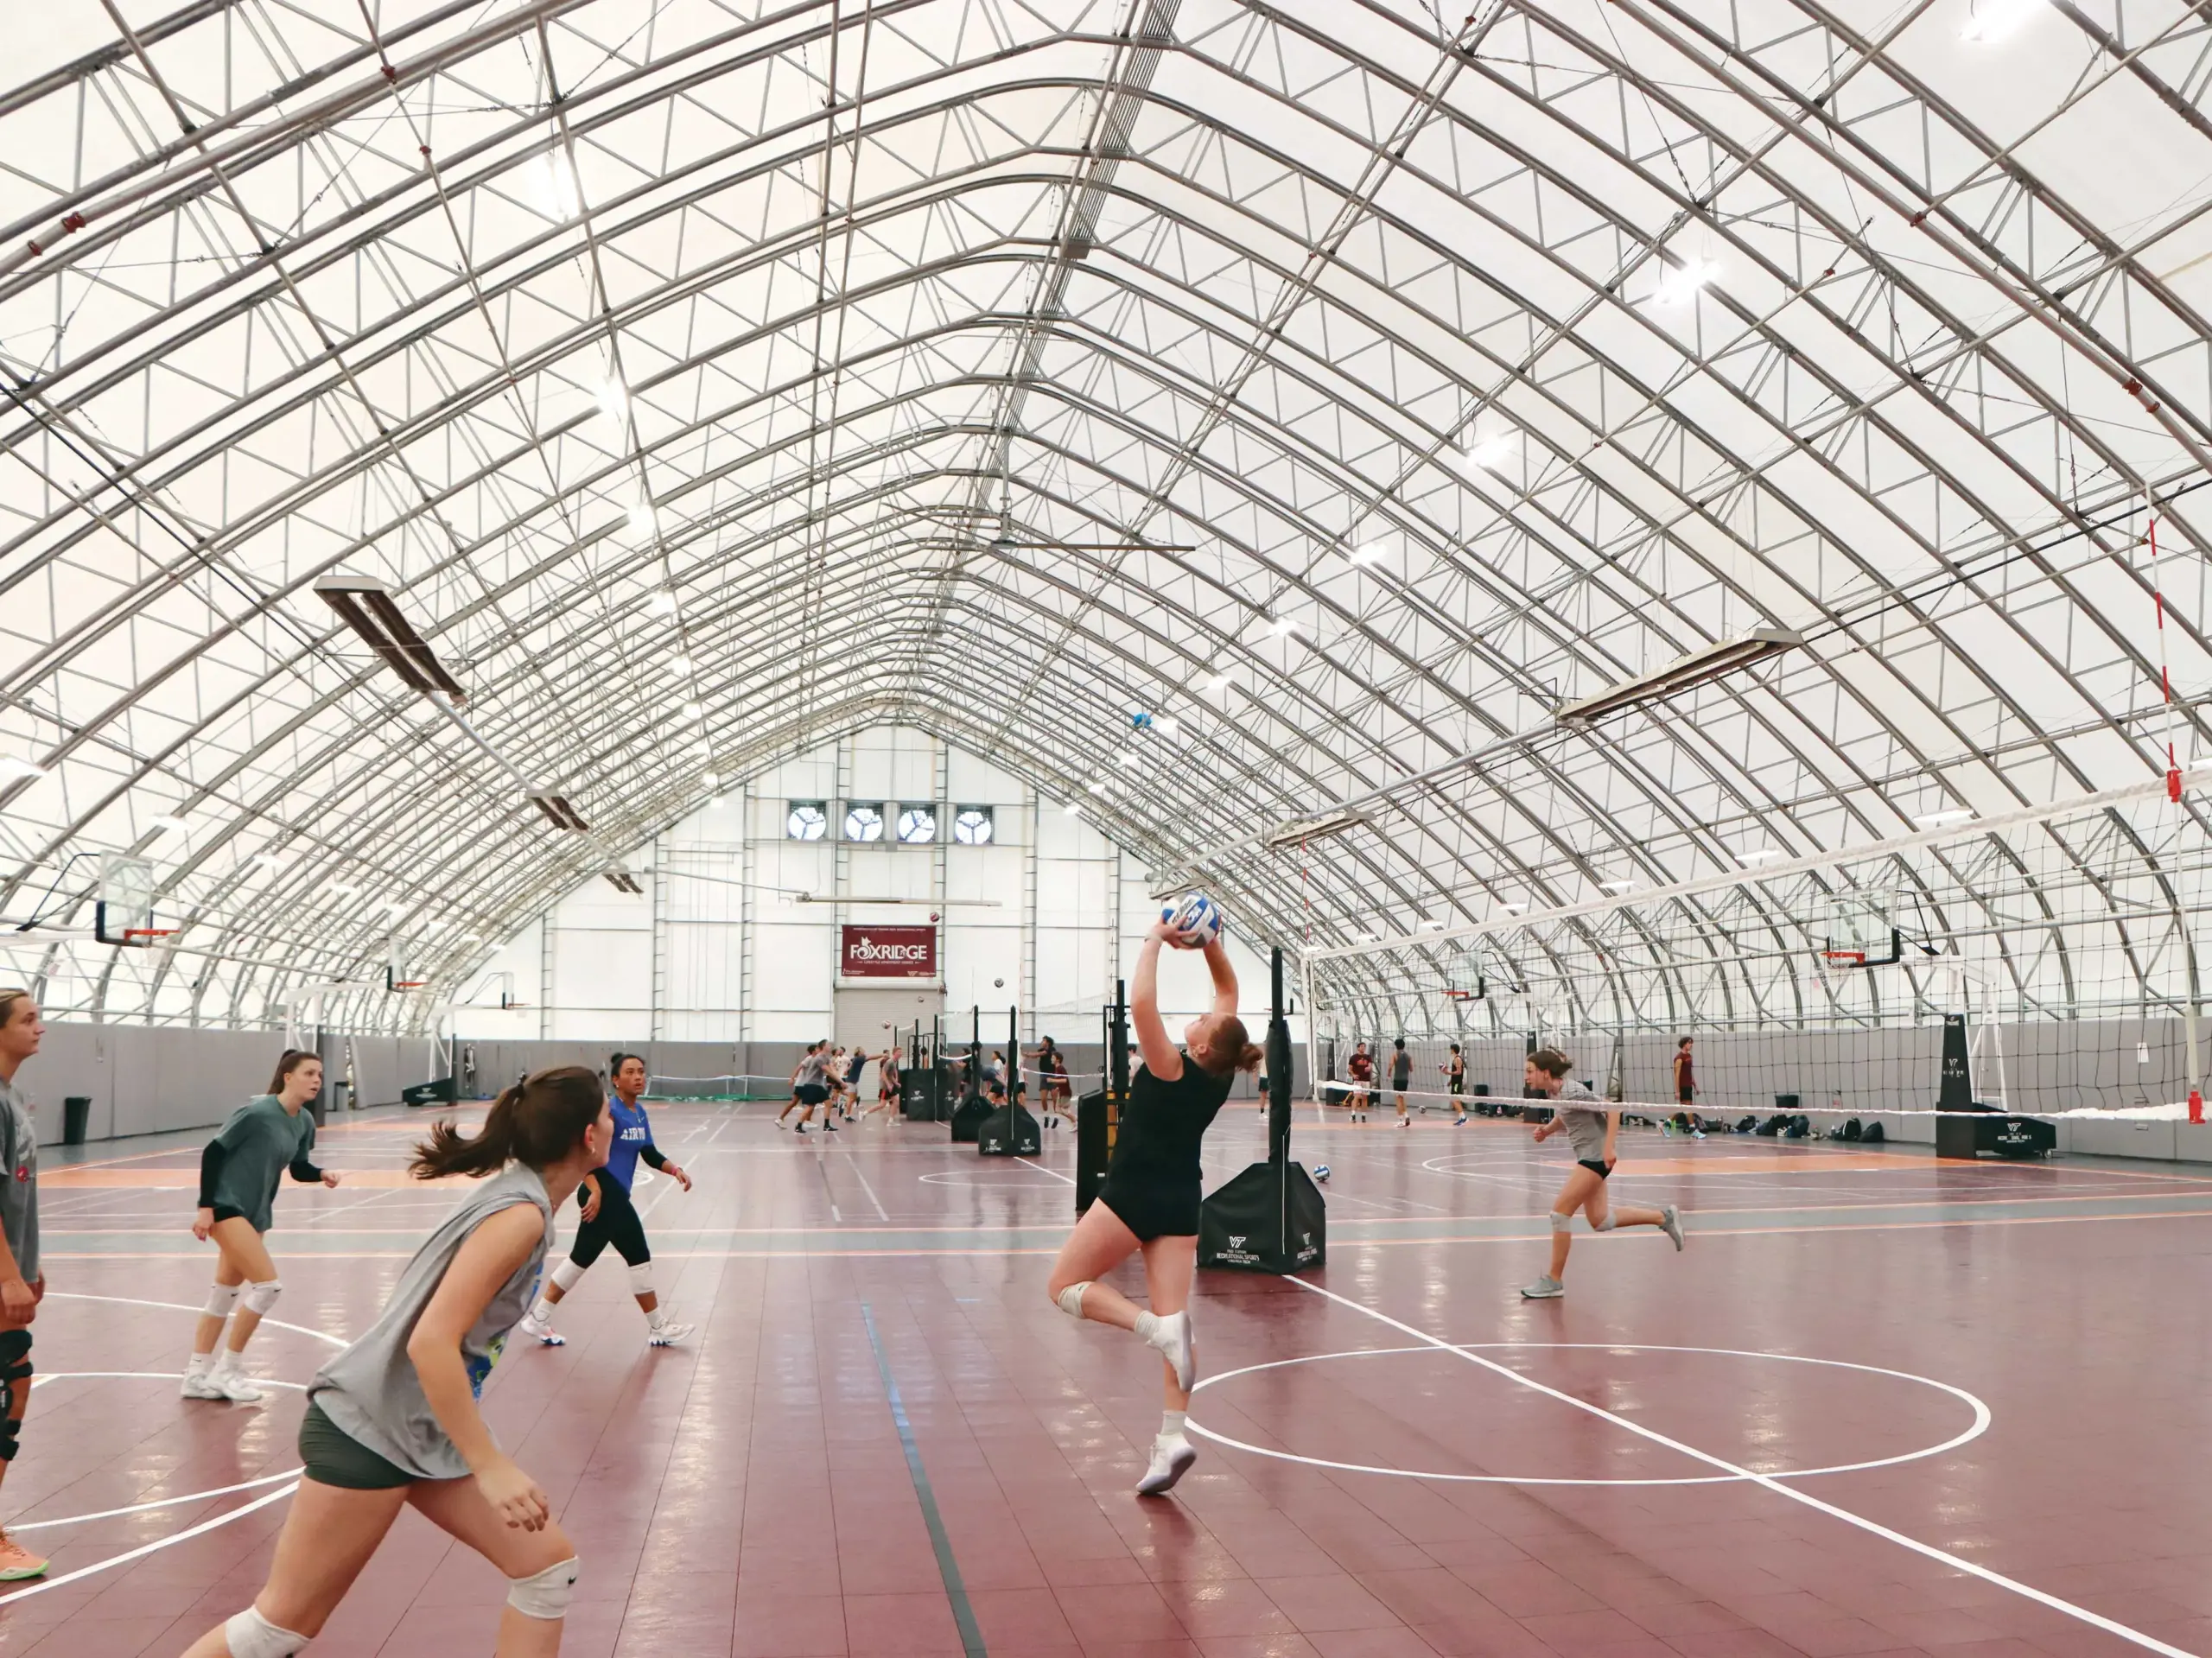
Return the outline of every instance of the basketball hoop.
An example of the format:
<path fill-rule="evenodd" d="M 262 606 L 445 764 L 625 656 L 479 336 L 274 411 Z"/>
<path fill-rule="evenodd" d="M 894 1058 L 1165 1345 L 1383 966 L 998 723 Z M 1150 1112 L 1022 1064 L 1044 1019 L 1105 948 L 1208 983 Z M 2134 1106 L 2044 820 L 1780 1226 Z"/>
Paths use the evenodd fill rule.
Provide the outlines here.
<path fill-rule="evenodd" d="M 1471 1001 L 1477 999 L 1476 993 L 1465 989 L 1446 988 L 1443 993 L 1447 999 Z"/>
<path fill-rule="evenodd" d="M 1830 969 L 1864 968 L 1866 962 L 1866 954 L 1863 950 L 1847 949 L 1829 949 L 1820 952 L 1823 961 Z"/>
<path fill-rule="evenodd" d="M 174 936 L 177 929 L 146 928 L 126 928 L 120 936 L 120 943 L 126 947 L 141 948 L 156 948 L 159 941 Z"/>

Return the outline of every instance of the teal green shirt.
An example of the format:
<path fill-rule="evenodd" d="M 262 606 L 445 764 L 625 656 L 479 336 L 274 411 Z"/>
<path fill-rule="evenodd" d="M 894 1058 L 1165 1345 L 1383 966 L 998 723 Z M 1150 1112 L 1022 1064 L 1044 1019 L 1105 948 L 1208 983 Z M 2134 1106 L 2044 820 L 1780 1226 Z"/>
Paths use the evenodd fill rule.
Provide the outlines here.
<path fill-rule="evenodd" d="M 273 1199 L 287 1167 L 301 1180 L 320 1179 L 320 1172 L 307 1159 L 316 1134 L 312 1110 L 303 1108 L 296 1115 L 288 1113 L 276 1096 L 264 1096 L 249 1102 L 232 1114 L 204 1154 L 200 1199 L 202 1206 L 233 1208 L 257 1230 L 264 1233 L 271 1229 Z"/>

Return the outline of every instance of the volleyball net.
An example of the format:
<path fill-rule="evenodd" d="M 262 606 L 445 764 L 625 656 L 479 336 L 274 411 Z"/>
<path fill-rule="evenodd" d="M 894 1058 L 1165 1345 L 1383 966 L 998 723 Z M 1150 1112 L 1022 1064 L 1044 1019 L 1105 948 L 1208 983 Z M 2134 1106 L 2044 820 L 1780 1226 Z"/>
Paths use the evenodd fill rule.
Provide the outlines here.
<path fill-rule="evenodd" d="M 1305 953 L 1317 1087 L 1342 1103 L 1361 1042 L 1373 1062 L 1367 1109 L 1392 1109 L 1397 1042 L 1405 1041 L 1409 1109 L 1522 1104 L 1525 1055 L 1540 1045 L 1567 1055 L 1575 1077 L 1630 1114 L 1664 1119 L 1686 1111 L 1729 1126 L 1801 1115 L 1817 1125 L 1882 1121 L 1893 1136 L 1905 1122 L 1974 1105 L 2035 1117 L 2186 1118 L 2204 1071 L 2199 946 L 2212 842 L 2191 791 L 2177 801 L 2157 786 L 2078 797 L 2050 808 L 1931 822 L 1917 832 L 1836 854 L 1791 858 L 1760 847 L 1738 850 L 1705 878 L 1646 887 L 1629 871 L 1586 870 L 1587 895 L 1499 894 L 1490 918 Z M 1693 1097 L 1681 1100 L 1675 1062 L 1689 1039 Z M 1446 1078 L 1455 1042 L 1465 1068 L 1464 1093 L 1454 1096 Z"/>
<path fill-rule="evenodd" d="M 788 1100 L 792 1089 L 788 1073 L 775 1076 L 736 1073 L 698 1077 L 650 1076 L 645 1097 L 651 1100 L 675 1102 L 715 1102 Z"/>

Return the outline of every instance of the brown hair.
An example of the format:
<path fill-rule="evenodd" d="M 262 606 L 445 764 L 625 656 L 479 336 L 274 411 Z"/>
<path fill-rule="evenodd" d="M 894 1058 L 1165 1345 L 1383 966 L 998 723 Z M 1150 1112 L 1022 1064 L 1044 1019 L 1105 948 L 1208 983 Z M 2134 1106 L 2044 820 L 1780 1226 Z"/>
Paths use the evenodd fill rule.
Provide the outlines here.
<path fill-rule="evenodd" d="M 1554 1077 L 1565 1077 L 1573 1068 L 1573 1061 L 1557 1051 L 1550 1048 L 1540 1048 L 1528 1054 L 1526 1062 L 1540 1070 Z"/>
<path fill-rule="evenodd" d="M 449 1119 L 434 1124 L 429 1140 L 418 1143 L 409 1172 L 421 1179 L 460 1173 L 478 1178 L 497 1172 L 512 1159 L 537 1170 L 558 1161 L 577 1145 L 604 1109 L 604 1094 L 596 1073 L 583 1066 L 568 1066 L 535 1072 L 502 1092 L 494 1102 L 479 1134 L 464 1137 Z"/>
<path fill-rule="evenodd" d="M 33 1000 L 30 990 L 19 988 L 0 988 L 0 1026 L 6 1024 L 13 1018 L 15 1004 L 19 1001 Z"/>
<path fill-rule="evenodd" d="M 312 1051 L 286 1049 L 281 1057 L 266 1092 L 271 1096 L 281 1093 L 289 1077 L 303 1064 L 308 1062 L 322 1063 L 320 1054 Z"/>
<path fill-rule="evenodd" d="M 1264 1058 L 1263 1051 L 1250 1041 L 1247 1028 L 1238 1016 L 1231 1014 L 1221 1016 L 1221 1022 L 1212 1028 L 1203 1054 L 1192 1056 L 1209 1074 L 1219 1077 L 1256 1070 Z"/>

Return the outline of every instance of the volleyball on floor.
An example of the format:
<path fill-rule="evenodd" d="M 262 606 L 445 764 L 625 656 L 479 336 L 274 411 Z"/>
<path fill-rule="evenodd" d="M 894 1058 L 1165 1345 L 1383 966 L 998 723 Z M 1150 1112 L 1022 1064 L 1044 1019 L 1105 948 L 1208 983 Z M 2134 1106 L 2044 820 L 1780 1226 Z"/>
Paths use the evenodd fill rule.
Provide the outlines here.
<path fill-rule="evenodd" d="M 1222 933 L 1224 920 L 1218 907 L 1209 897 L 1192 893 L 1162 907 L 1161 920 L 1188 948 L 1202 948 L 1215 942 Z"/>

